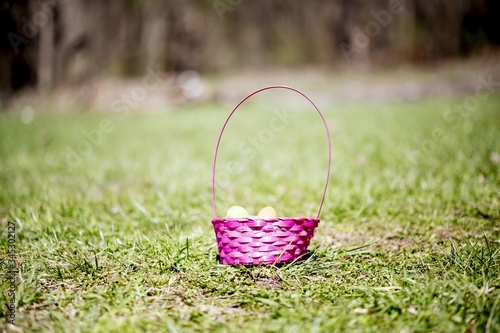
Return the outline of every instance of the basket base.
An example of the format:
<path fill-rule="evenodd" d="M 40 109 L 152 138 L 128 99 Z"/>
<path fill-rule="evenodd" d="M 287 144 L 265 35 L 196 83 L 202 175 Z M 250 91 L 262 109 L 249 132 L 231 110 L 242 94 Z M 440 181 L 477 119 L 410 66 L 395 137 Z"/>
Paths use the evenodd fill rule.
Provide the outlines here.
<path fill-rule="evenodd" d="M 249 257 L 236 259 L 226 255 L 223 259 L 219 254 L 219 263 L 223 265 L 238 266 L 260 266 L 281 265 L 293 262 L 293 261 L 302 260 L 301 256 L 295 256 L 288 253 L 284 253 L 283 256 L 276 258 L 272 256 L 264 256 L 256 258 L 251 258 Z"/>

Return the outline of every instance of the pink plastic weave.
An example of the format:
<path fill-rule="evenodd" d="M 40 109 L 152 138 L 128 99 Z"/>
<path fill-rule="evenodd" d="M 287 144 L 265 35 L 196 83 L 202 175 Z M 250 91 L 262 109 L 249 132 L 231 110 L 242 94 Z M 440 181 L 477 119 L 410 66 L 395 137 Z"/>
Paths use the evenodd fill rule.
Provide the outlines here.
<path fill-rule="evenodd" d="M 214 155 L 212 174 L 212 194 L 213 216 L 212 222 L 215 231 L 221 265 L 268 265 L 288 263 L 300 259 L 306 254 L 309 243 L 319 222 L 319 217 L 324 201 L 328 184 L 331 162 L 331 143 L 329 130 L 325 118 L 313 101 L 302 92 L 292 87 L 276 85 L 262 88 L 251 93 L 241 100 L 230 113 L 226 119 L 219 134 Z M 258 93 L 270 89 L 288 89 L 301 95 L 309 101 L 319 114 L 324 124 L 328 142 L 328 159 L 327 174 L 322 196 L 316 218 L 304 217 L 294 217 L 262 218 L 257 217 L 235 218 L 217 218 L 215 198 L 215 176 L 217 156 L 222 135 L 229 120 L 237 109 L 248 99 Z"/>

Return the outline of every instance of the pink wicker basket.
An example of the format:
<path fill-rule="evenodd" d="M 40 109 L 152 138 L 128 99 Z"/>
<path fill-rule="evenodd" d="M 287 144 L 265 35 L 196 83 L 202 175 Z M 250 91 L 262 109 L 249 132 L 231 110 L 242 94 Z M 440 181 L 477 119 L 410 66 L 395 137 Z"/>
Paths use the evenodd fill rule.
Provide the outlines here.
<path fill-rule="evenodd" d="M 225 120 L 217 140 L 213 163 L 212 178 L 212 201 L 214 218 L 212 220 L 215 232 L 221 264 L 230 265 L 268 265 L 289 263 L 303 258 L 307 251 L 308 246 L 316 228 L 320 222 L 319 217 L 325 198 L 330 171 L 331 159 L 331 145 L 329 129 L 323 115 L 311 99 L 297 89 L 286 86 L 269 86 L 257 90 L 248 95 L 237 104 Z M 315 218 L 307 217 L 289 217 L 267 218 L 252 217 L 240 218 L 217 218 L 215 198 L 215 176 L 217 155 L 222 135 L 229 120 L 237 109 L 248 99 L 257 93 L 271 89 L 286 89 L 296 92 L 308 100 L 316 110 L 324 123 L 328 141 L 328 160 L 327 175 L 319 208 Z"/>

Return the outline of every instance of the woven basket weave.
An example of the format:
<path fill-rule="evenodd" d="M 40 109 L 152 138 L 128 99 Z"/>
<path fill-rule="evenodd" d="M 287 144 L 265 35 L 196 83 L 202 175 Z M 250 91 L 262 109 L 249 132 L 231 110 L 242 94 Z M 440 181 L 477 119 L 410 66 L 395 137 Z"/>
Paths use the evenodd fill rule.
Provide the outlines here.
<path fill-rule="evenodd" d="M 316 228 L 320 222 L 319 217 L 325 198 L 330 171 L 331 157 L 331 144 L 329 130 L 324 117 L 316 105 L 305 94 L 294 88 L 286 86 L 269 86 L 257 90 L 243 98 L 235 107 L 225 120 L 217 141 L 214 157 L 212 173 L 212 200 L 214 217 L 212 223 L 214 227 L 221 265 L 268 265 L 289 263 L 300 259 L 307 253 L 307 248 Z M 262 91 L 271 89 L 284 89 L 291 90 L 303 96 L 312 104 L 320 116 L 324 124 L 328 141 L 328 161 L 327 174 L 322 197 L 316 217 L 289 217 L 267 218 L 252 217 L 238 218 L 217 218 L 215 199 L 215 175 L 217 155 L 222 135 L 229 120 L 239 106 L 252 96 Z"/>

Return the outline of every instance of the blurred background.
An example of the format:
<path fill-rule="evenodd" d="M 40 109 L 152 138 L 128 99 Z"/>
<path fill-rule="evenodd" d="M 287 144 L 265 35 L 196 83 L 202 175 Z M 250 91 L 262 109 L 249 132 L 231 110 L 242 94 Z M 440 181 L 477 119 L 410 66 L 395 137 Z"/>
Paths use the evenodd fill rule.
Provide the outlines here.
<path fill-rule="evenodd" d="M 498 73 L 500 53 L 500 0 L 319 0 L 306 2 L 298 0 L 188 0 L 166 1 L 142 0 L 2 0 L 0 8 L 0 105 L 4 107 L 44 102 L 65 106 L 73 104 L 83 108 L 109 109 L 111 103 L 124 90 L 147 81 L 158 86 L 148 91 L 147 98 L 136 98 L 144 108 L 157 109 L 192 101 L 233 100 L 234 96 L 263 84 L 280 83 L 309 85 L 310 89 L 323 90 L 333 99 L 417 98 L 428 95 L 445 95 L 471 92 L 477 85 L 470 77 Z M 380 70 L 395 70 L 398 74 L 391 80 L 380 81 Z M 417 71 L 405 76 L 404 71 L 416 67 Z M 421 71 L 428 76 L 419 78 L 416 74 Z"/>

